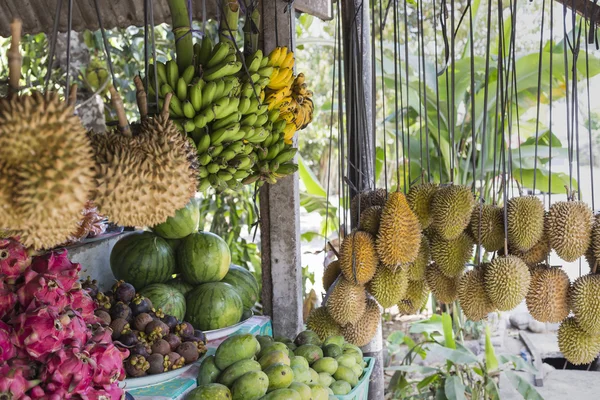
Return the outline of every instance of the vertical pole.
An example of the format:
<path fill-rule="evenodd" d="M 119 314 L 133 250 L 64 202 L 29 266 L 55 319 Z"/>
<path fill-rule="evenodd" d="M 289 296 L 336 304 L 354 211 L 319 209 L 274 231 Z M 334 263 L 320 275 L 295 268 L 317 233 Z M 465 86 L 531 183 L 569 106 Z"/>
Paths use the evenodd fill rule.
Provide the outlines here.
<path fill-rule="evenodd" d="M 262 293 L 264 313 L 271 316 L 275 335 L 289 337 L 294 337 L 303 327 L 302 310 L 302 282 L 300 260 L 299 183 L 298 172 L 278 181 L 276 185 L 265 184 L 260 191 L 262 272 L 263 288 Z M 267 56 L 275 47 L 286 46 L 293 51 L 295 29 L 294 25 L 295 13 L 293 6 L 284 13 L 289 3 L 282 0 L 260 0 L 260 8 L 264 28 L 260 30 L 263 53 Z"/>
<path fill-rule="evenodd" d="M 348 178 L 351 184 L 350 189 L 350 197 L 354 196 L 359 191 L 375 188 L 375 152 L 373 102 L 373 62 L 371 44 L 371 30 L 369 10 L 369 2 L 362 0 L 341 0 L 342 4 L 342 25 L 344 54 L 345 98 L 346 102 L 345 106 L 346 126 L 348 150 Z M 364 354 L 376 360 L 370 382 L 368 399 L 373 400 L 384 400 L 384 391 L 381 320 L 376 334 L 370 343 L 362 349 Z"/>

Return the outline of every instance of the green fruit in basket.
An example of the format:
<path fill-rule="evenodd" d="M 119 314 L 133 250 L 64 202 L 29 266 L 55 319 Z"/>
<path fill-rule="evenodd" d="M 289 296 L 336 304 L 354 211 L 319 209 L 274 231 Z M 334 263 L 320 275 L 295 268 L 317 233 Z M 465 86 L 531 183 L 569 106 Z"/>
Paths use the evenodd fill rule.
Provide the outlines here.
<path fill-rule="evenodd" d="M 335 344 L 330 344 L 328 345 L 323 347 L 323 352 L 325 357 L 329 357 L 336 358 L 342 355 L 343 353 L 341 347 Z"/>
<path fill-rule="evenodd" d="M 293 380 L 294 376 L 292 369 L 288 365 L 282 364 L 274 364 L 263 370 L 269 379 L 269 385 L 268 392 L 275 390 L 289 387 Z"/>
<path fill-rule="evenodd" d="M 320 359 L 313 363 L 312 367 L 315 371 L 319 373 L 324 372 L 333 375 L 336 371 L 338 367 L 338 361 L 333 358 L 329 357 L 325 357 Z"/>
<path fill-rule="evenodd" d="M 176 317 L 179 321 L 183 321 L 186 311 L 186 300 L 184 295 L 177 289 L 167 284 L 152 284 L 147 286 L 138 292 L 141 295 L 149 299 L 155 309 L 161 309 L 166 314 Z"/>
<path fill-rule="evenodd" d="M 311 400 L 312 396 L 312 392 L 309 386 L 303 383 L 299 382 L 292 382 L 289 387 L 289 389 L 291 389 L 297 392 L 300 396 L 302 400 Z"/>
<path fill-rule="evenodd" d="M 262 398 L 267 392 L 269 385 L 269 380 L 266 374 L 261 371 L 251 371 L 239 378 L 233 383 L 231 391 L 233 400 L 257 400 Z"/>
<path fill-rule="evenodd" d="M 311 375 L 308 368 L 305 369 L 301 367 L 297 366 L 292 366 L 294 367 L 291 367 L 294 374 L 294 381 L 300 383 L 309 384 L 311 380 Z"/>
<path fill-rule="evenodd" d="M 358 377 L 357 377 L 352 368 L 347 367 L 343 365 L 340 365 L 337 370 L 335 374 L 333 376 L 337 381 L 342 380 L 348 382 L 351 386 L 353 388 L 357 385 L 358 381 Z"/>
<path fill-rule="evenodd" d="M 113 248 L 110 257 L 110 265 L 114 276 L 119 280 L 123 280 L 133 285 L 138 290 L 150 284 L 157 283 L 163 283 L 170 279 L 175 271 L 175 256 L 169 244 L 162 238 L 150 232 L 128 234 L 117 242 Z"/>
<path fill-rule="evenodd" d="M 297 367 L 303 369 L 308 370 L 309 366 L 308 361 L 304 358 L 299 356 L 295 356 L 290 358 L 291 362 L 290 366 L 293 367 Z"/>
<path fill-rule="evenodd" d="M 286 343 L 286 345 L 290 353 L 290 356 L 292 356 L 294 355 L 294 351 L 296 350 L 298 346 L 297 347 L 295 343 Z"/>
<path fill-rule="evenodd" d="M 299 347 L 295 350 L 294 355 L 301 356 L 307 359 L 310 365 L 323 357 L 323 352 L 321 348 L 315 345 L 311 344 L 307 344 Z"/>
<path fill-rule="evenodd" d="M 350 393 L 352 389 L 351 385 L 347 382 L 342 380 L 339 380 L 334 382 L 330 385 L 330 390 L 331 388 L 334 393 L 334 395 L 346 395 Z"/>
<path fill-rule="evenodd" d="M 197 381 L 198 386 L 204 385 L 216 382 L 221 372 L 217 367 L 215 363 L 215 357 L 216 356 L 212 355 L 205 358 L 200 365 L 198 374 Z"/>
<path fill-rule="evenodd" d="M 189 322 L 197 329 L 205 331 L 224 328 L 238 323 L 241 319 L 243 311 L 243 306 L 240 297 L 232 286 L 226 283 L 220 282 L 213 282 L 200 285 L 188 293 L 186 297 L 187 305 L 185 320 Z"/>
<path fill-rule="evenodd" d="M 294 341 L 294 343 L 298 346 L 306 345 L 308 344 L 321 345 L 321 341 L 318 335 L 313 331 L 309 330 L 305 330 L 305 331 L 299 333 L 296 337 Z"/>
<path fill-rule="evenodd" d="M 265 396 L 260 400 L 302 400 L 300 394 L 294 390 L 288 388 L 284 389 L 278 389 L 271 392 Z"/>
<path fill-rule="evenodd" d="M 238 361 L 253 358 L 258 351 L 260 345 L 253 335 L 249 334 L 242 334 L 231 336 L 221 343 L 217 349 L 215 356 L 215 364 L 220 370 L 224 370 Z"/>
<path fill-rule="evenodd" d="M 363 368 L 362 365 L 359 365 L 357 364 L 351 367 L 351 368 L 357 377 L 359 380 L 363 372 Z"/>
<path fill-rule="evenodd" d="M 310 386 L 312 394 L 312 400 L 328 400 L 329 398 L 329 392 L 327 389 L 327 387 L 319 384 L 315 384 Z"/>
<path fill-rule="evenodd" d="M 334 344 L 340 347 L 341 348 L 343 347 L 345 343 L 345 338 L 341 335 L 334 335 L 336 336 L 332 336 L 328 337 L 323 343 L 323 346 L 328 346 L 326 345 Z"/>
<path fill-rule="evenodd" d="M 274 343 L 274 339 L 270 336 L 257 335 L 256 338 L 260 345 L 260 348 L 261 350 L 265 348 Z"/>
<path fill-rule="evenodd" d="M 216 383 L 210 383 L 198 387 L 194 389 L 186 395 L 185 400 L 230 400 L 232 397 L 230 390 L 226 386 Z"/>
<path fill-rule="evenodd" d="M 199 206 L 196 200 L 192 199 L 185 207 L 176 211 L 174 216 L 168 218 L 164 223 L 155 226 L 151 229 L 160 236 L 166 239 L 181 239 L 198 230 L 200 219 L 200 215 Z"/>
<path fill-rule="evenodd" d="M 236 289 L 242 300 L 242 302 L 245 308 L 252 308 L 258 300 L 259 296 L 259 286 L 257 280 L 251 272 L 240 266 L 231 264 L 228 272 L 222 281 L 231 284 Z"/>
<path fill-rule="evenodd" d="M 178 277 L 179 278 L 171 279 L 164 284 L 168 285 L 182 293 L 184 296 L 190 291 L 194 289 L 194 286 L 186 282 L 180 278 Z"/>
<path fill-rule="evenodd" d="M 347 343 L 343 346 L 343 350 L 344 354 L 348 354 L 353 356 L 355 358 L 355 362 L 359 364 L 363 362 L 363 354 L 360 348 L 356 346 L 349 343 Z"/>
<path fill-rule="evenodd" d="M 185 238 L 179 247 L 177 253 L 177 259 L 185 279 L 189 283 L 196 284 L 221 281 L 228 272 L 231 260 L 231 254 L 227 244 L 221 237 L 209 232 L 197 232 L 191 234 Z"/>
<path fill-rule="evenodd" d="M 260 357 L 259 362 L 263 370 L 264 370 L 270 366 L 276 364 L 284 364 L 289 366 L 291 363 L 287 352 L 282 351 L 278 350 L 275 350 Z"/>
<path fill-rule="evenodd" d="M 314 369 L 310 368 L 309 369 L 310 376 L 310 380 L 309 384 L 318 384 L 319 382 L 319 375 Z"/>
<path fill-rule="evenodd" d="M 336 360 L 338 363 L 338 365 L 342 365 L 347 367 L 350 368 L 354 365 L 356 365 L 356 358 L 351 354 L 344 354 L 336 358 Z"/>
<path fill-rule="evenodd" d="M 329 387 L 335 380 L 329 373 L 325 372 L 319 372 L 319 384 L 325 387 Z"/>
<path fill-rule="evenodd" d="M 259 351 L 258 357 L 259 359 L 263 356 L 272 352 L 277 351 L 281 351 L 289 355 L 289 351 L 286 345 L 286 344 L 279 342 L 275 342 L 265 347 L 262 347 L 260 353 Z"/>
<path fill-rule="evenodd" d="M 261 371 L 261 366 L 257 361 L 250 359 L 244 359 L 246 360 L 241 360 L 226 368 L 221 374 L 218 379 L 218 383 L 231 387 L 234 382 L 239 378 L 245 374 L 252 371 Z"/>

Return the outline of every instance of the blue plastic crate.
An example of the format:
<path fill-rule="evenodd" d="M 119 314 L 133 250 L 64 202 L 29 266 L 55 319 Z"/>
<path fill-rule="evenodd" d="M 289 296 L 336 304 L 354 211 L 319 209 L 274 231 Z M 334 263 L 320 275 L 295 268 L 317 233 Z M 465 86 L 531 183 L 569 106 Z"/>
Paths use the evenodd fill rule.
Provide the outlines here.
<path fill-rule="evenodd" d="M 367 366 L 363 373 L 363 374 L 358 383 L 350 393 L 346 395 L 337 395 L 336 397 L 340 400 L 368 400 L 369 387 L 370 381 L 370 377 L 372 373 L 375 363 L 375 359 L 370 357 L 366 357 L 363 359 L 367 362 Z"/>

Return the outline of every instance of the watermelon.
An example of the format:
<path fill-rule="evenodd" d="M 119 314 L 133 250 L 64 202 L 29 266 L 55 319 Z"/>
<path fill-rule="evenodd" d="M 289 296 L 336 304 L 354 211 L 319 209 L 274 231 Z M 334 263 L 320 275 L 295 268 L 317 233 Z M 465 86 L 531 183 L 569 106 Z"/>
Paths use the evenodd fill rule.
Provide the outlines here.
<path fill-rule="evenodd" d="M 230 251 L 226 242 L 218 236 L 209 232 L 197 232 L 186 237 L 179 246 L 177 252 L 177 262 L 185 281 L 191 284 L 197 284 L 221 281 L 228 272 L 231 259 Z"/>
<path fill-rule="evenodd" d="M 243 306 L 241 298 L 233 286 L 224 282 L 214 282 L 202 284 L 188 293 L 186 297 L 187 303 L 187 308 L 185 320 L 191 323 L 195 329 L 206 331 L 224 328 L 238 323 L 241 319 L 243 311 Z"/>
<path fill-rule="evenodd" d="M 164 283 L 171 278 L 175 270 L 175 266 L 176 262 L 175 255 L 170 245 L 162 238 L 151 232 L 138 232 L 125 236 L 116 243 L 112 250 L 110 257 L 110 263 L 111 269 L 115 277 L 119 280 L 123 280 L 133 285 L 137 291 L 147 286 L 154 283 Z"/>
<path fill-rule="evenodd" d="M 182 293 L 184 296 L 190 291 L 194 288 L 194 286 L 186 282 L 182 279 L 178 277 L 165 282 L 167 286 L 168 285 Z"/>
<path fill-rule="evenodd" d="M 200 218 L 200 213 L 197 201 L 193 198 L 184 208 L 177 210 L 174 216 L 167 219 L 164 223 L 155 226 L 151 229 L 157 234 L 166 239 L 181 239 L 198 230 Z"/>
<path fill-rule="evenodd" d="M 222 281 L 231 284 L 236 289 L 242 300 L 244 308 L 252 308 L 258 300 L 259 294 L 259 288 L 258 283 L 252 273 L 246 269 L 237 265 L 233 264 L 229 266 L 229 271 Z"/>
<path fill-rule="evenodd" d="M 152 284 L 139 291 L 141 295 L 149 299 L 155 309 L 161 309 L 164 313 L 175 317 L 180 321 L 182 321 L 185 315 L 186 309 L 186 303 L 185 296 L 180 291 L 169 285 L 165 284 Z"/>

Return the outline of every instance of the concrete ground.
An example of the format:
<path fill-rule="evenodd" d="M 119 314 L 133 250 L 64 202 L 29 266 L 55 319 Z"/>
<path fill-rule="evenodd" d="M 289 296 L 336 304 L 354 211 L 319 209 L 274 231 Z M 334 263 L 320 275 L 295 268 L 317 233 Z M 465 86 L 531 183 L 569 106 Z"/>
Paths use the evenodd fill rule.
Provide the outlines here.
<path fill-rule="evenodd" d="M 535 388 L 544 400 L 597 400 L 600 396 L 600 373 L 595 371 L 556 370 L 548 373 L 544 379 L 544 386 Z M 523 396 L 505 379 L 501 378 L 500 391 L 500 398 L 503 400 L 512 400 L 523 399 Z M 524 378 L 528 378 L 532 382 L 531 375 L 524 373 L 520 373 Z"/>

